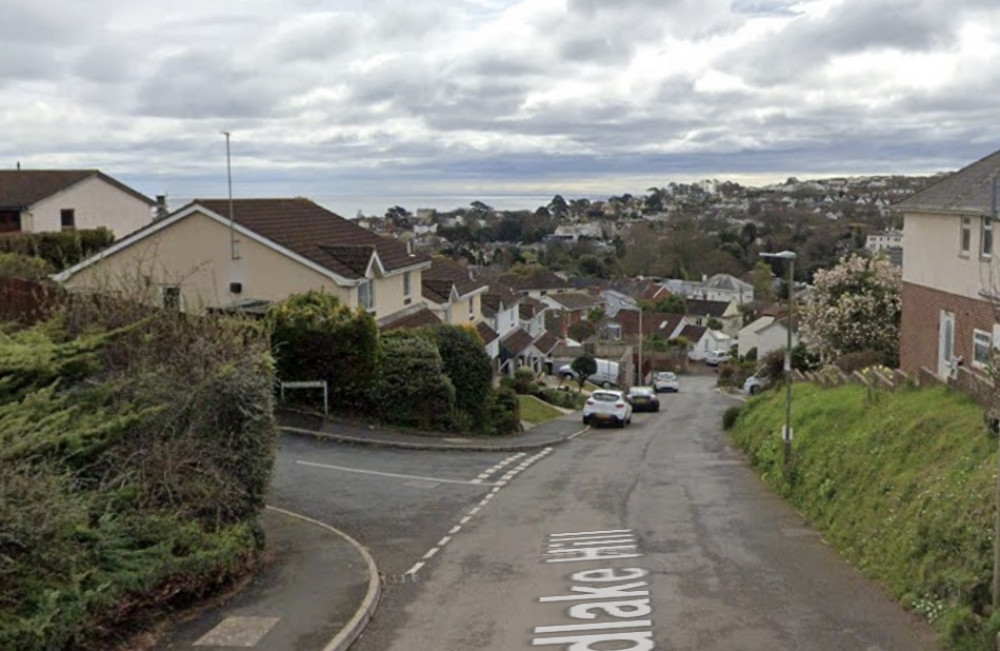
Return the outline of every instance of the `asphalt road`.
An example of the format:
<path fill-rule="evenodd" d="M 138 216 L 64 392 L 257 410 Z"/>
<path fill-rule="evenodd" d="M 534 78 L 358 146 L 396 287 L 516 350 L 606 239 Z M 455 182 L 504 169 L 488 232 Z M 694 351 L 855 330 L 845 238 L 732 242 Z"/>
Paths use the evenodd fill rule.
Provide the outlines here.
<path fill-rule="evenodd" d="M 733 399 L 713 392 L 714 377 L 682 378 L 682 393 L 662 396 L 664 408 L 660 414 L 636 414 L 630 427 L 593 430 L 561 446 L 529 454 L 395 451 L 344 446 L 286 437 L 279 455 L 272 501 L 343 528 L 369 547 L 384 574 L 383 600 L 370 626 L 352 648 L 361 651 L 467 651 L 471 649 L 622 649 L 913 650 L 938 648 L 929 627 L 901 609 L 839 557 L 794 511 L 767 489 L 726 442 L 720 415 Z"/>

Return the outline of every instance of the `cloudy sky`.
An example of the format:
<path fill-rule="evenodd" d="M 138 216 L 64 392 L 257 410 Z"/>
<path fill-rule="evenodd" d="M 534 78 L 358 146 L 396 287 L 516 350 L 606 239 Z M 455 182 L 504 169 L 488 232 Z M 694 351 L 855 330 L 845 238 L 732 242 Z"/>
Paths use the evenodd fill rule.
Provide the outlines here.
<path fill-rule="evenodd" d="M 320 0 L 0 0 L 0 166 L 32 168 L 98 168 L 149 195 L 167 194 L 173 208 L 194 197 L 226 195 L 226 143 L 221 131 L 231 131 L 234 196 L 308 196 L 344 215 L 382 214 L 388 206 L 453 208 L 479 198 L 499 208 L 536 207 L 558 192 L 569 198 L 645 193 L 648 187 L 711 177 L 758 185 L 785 178 L 877 173 L 923 174 L 960 167 L 1000 148 L 1000 2 L 994 0 Z"/>

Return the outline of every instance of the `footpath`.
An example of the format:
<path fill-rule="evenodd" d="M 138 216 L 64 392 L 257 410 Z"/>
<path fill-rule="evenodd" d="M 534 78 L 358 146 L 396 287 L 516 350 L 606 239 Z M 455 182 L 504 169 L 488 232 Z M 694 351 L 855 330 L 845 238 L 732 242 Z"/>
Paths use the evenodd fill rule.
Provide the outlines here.
<path fill-rule="evenodd" d="M 343 651 L 360 635 L 379 602 L 380 578 L 374 559 L 360 543 L 334 527 L 270 505 L 261 517 L 270 553 L 270 562 L 241 590 L 217 606 L 205 610 L 192 619 L 178 623 L 155 646 L 156 651 L 212 651 L 242 649 L 274 651 Z M 427 450 L 523 451 L 556 445 L 571 439 L 585 431 L 577 411 L 519 433 L 501 437 L 440 437 L 404 430 L 382 429 L 305 414 L 283 413 L 279 418 L 283 434 L 315 437 L 346 444 Z"/>

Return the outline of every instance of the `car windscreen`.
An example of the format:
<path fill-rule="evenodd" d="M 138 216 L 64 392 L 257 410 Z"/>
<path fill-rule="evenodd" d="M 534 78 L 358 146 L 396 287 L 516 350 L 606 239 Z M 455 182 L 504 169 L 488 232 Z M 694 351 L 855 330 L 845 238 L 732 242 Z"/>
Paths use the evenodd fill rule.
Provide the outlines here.
<path fill-rule="evenodd" d="M 610 393 L 606 393 L 594 392 L 591 397 L 596 401 L 605 402 L 614 402 L 620 400 L 620 396 Z"/>

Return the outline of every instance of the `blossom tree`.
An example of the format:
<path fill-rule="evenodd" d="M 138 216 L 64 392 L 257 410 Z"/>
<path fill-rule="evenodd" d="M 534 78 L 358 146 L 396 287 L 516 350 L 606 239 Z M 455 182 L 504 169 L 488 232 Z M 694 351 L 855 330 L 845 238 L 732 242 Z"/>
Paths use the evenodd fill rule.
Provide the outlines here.
<path fill-rule="evenodd" d="M 800 324 L 802 338 L 827 362 L 848 353 L 872 350 L 882 356 L 882 363 L 892 367 L 898 366 L 898 354 L 901 308 L 901 273 L 885 256 L 869 257 L 855 254 L 842 260 L 831 269 L 817 271 L 814 277 L 814 288 L 802 309 Z"/>

